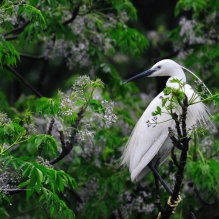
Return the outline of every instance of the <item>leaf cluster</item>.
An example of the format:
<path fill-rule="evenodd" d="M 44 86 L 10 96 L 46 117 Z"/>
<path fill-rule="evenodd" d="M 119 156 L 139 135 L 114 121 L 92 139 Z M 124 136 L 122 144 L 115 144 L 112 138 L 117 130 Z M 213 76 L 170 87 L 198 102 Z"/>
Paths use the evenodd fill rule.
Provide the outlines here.
<path fill-rule="evenodd" d="M 14 47 L 11 43 L 4 40 L 2 36 L 0 36 L 0 66 L 2 67 L 4 65 L 10 65 L 15 66 L 17 62 L 18 61 L 20 60 L 20 56 L 16 49 Z"/>
<path fill-rule="evenodd" d="M 57 193 L 64 192 L 65 188 L 71 189 L 75 189 L 77 185 L 74 179 L 63 171 L 58 171 L 50 167 L 40 164 L 36 162 L 29 162 L 30 157 L 24 157 L 18 158 L 11 156 L 1 156 L 0 160 L 1 160 L 3 168 L 12 167 L 17 171 L 19 171 L 22 175 L 22 179 L 27 181 L 21 182 L 18 186 L 18 188 L 23 189 L 26 193 L 26 199 L 28 200 L 35 193 L 40 195 L 39 201 L 46 205 L 50 210 L 51 217 L 56 218 L 60 215 L 60 211 L 69 218 L 74 218 L 74 214 L 58 196 Z"/>

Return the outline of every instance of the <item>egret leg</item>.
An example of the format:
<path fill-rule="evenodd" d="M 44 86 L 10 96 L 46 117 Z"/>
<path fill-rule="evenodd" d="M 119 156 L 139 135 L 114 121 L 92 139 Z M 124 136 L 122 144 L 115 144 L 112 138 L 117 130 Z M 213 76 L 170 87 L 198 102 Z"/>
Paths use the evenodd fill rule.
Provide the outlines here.
<path fill-rule="evenodd" d="M 153 171 L 153 174 L 154 176 L 156 189 L 157 199 L 160 199 L 160 194 L 159 185 L 159 181 L 157 177 Z M 155 167 L 154 165 L 155 171 L 156 169 L 158 173 L 159 162 L 160 161 L 156 162 Z"/>
<path fill-rule="evenodd" d="M 157 177 L 154 173 L 153 171 L 153 173 L 155 181 L 156 190 L 157 198 L 154 203 L 157 208 L 158 208 L 159 212 L 163 211 L 162 210 L 162 207 L 160 201 L 160 194 L 159 185 L 159 181 Z M 154 167 L 157 171 L 158 173 L 158 170 L 159 162 L 157 162 Z M 159 217 L 157 218 L 159 219 Z"/>
<path fill-rule="evenodd" d="M 172 196 L 172 192 L 165 182 L 160 175 L 153 165 L 152 166 L 150 162 L 148 165 L 148 166 L 154 174 L 156 177 L 160 182 L 163 186 L 169 195 Z"/>
<path fill-rule="evenodd" d="M 155 181 L 156 190 L 157 198 L 160 199 L 160 193 L 159 186 L 159 182 L 157 177 L 153 172 Z"/>

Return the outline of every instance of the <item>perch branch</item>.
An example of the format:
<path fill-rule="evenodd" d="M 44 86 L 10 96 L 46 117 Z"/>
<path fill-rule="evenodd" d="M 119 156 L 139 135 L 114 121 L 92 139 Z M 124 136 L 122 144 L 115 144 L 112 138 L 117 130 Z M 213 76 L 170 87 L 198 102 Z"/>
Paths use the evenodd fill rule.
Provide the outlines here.
<path fill-rule="evenodd" d="M 176 114 L 173 114 L 173 118 L 175 122 L 176 126 L 175 125 L 178 135 L 178 144 L 182 144 L 182 148 L 180 156 L 180 159 L 177 165 L 177 171 L 175 177 L 175 182 L 174 186 L 173 193 L 170 199 L 170 204 L 168 201 L 168 203 L 162 210 L 159 215 L 159 219 L 168 219 L 172 215 L 175 208 L 171 207 L 172 204 L 173 206 L 178 199 L 183 178 L 184 178 L 184 170 L 186 163 L 188 149 L 188 145 L 190 138 L 188 138 L 187 133 L 186 126 L 186 122 L 188 103 L 188 99 L 189 98 L 185 97 L 182 104 L 180 104 L 182 109 L 181 122 L 181 126 L 180 128 L 180 123 Z M 172 138 L 174 137 L 170 132 L 169 134 L 170 138 L 175 147 L 176 147 L 176 143 L 175 139 Z"/>

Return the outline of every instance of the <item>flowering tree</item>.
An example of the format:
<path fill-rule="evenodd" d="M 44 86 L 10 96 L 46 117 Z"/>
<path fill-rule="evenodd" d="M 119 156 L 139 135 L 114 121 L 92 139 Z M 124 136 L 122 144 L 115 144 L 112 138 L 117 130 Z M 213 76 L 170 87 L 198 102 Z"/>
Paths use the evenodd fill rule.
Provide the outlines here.
<path fill-rule="evenodd" d="M 0 4 L 0 64 L 2 68 L 0 116 L 0 150 L 1 170 L 0 184 L 2 205 L 0 209 L 0 218 L 39 218 L 75 218 L 157 218 L 158 211 L 153 203 L 155 199 L 155 189 L 152 174 L 139 183 L 131 183 L 128 171 L 118 169 L 118 160 L 121 154 L 119 149 L 125 144 L 137 119 L 145 108 L 150 98 L 143 93 L 139 94 L 138 89 L 133 85 L 122 86 L 122 81 L 118 71 L 124 62 L 128 69 L 133 57 L 138 57 L 148 44 L 147 39 L 135 29 L 129 27 L 136 18 L 136 10 L 129 0 L 76 0 L 72 1 L 62 0 L 47 0 L 11 1 L 3 0 Z M 171 57 L 180 59 L 187 65 L 196 67 L 207 84 L 212 84 L 213 92 L 217 82 L 208 74 L 202 74 L 210 68 L 217 74 L 217 12 L 217 3 L 207 4 L 201 1 L 187 4 L 187 0 L 180 0 L 176 8 L 178 15 L 185 9 L 189 9 L 194 16 L 190 18 L 181 18 L 177 29 L 169 33 L 170 38 L 166 38 L 166 32 L 146 32 L 154 51 L 159 47 L 159 41 L 170 42 L 175 49 Z M 215 194 L 217 194 L 218 174 L 218 140 L 207 136 L 198 140 L 192 129 L 194 140 L 188 156 L 183 187 L 180 194 L 184 200 L 172 217 L 179 218 L 181 214 L 186 218 L 192 217 L 190 212 L 197 214 L 196 209 L 206 208 L 214 203 Z M 170 159 L 162 168 L 162 175 L 172 186 L 175 180 L 173 163 Z M 166 193 L 161 190 L 161 203 L 166 202 Z M 161 59 L 166 57 L 166 53 L 159 53 Z M 11 86 L 11 96 L 7 90 Z M 207 16 L 201 16 L 204 10 Z M 194 53 L 198 58 L 194 59 Z M 213 149 L 208 145 L 213 145 Z M 205 11 L 206 6 L 209 10 Z"/>
<path fill-rule="evenodd" d="M 2 166 L 1 177 L 1 200 L 7 203 L 1 212 L 2 217 L 13 217 L 27 214 L 34 217 L 46 208 L 49 215 L 41 213 L 41 218 L 50 216 L 56 218 L 73 218 L 76 212 L 79 217 L 95 218 L 95 215 L 106 217 L 112 215 L 114 207 L 107 208 L 109 201 L 94 209 L 90 209 L 92 204 L 97 203 L 107 190 L 107 186 L 111 186 L 115 178 L 122 179 L 124 174 L 118 174 L 112 165 L 119 155 L 110 156 L 118 146 L 123 139 L 116 137 L 112 133 L 111 125 L 116 122 L 117 117 L 113 112 L 114 102 L 109 99 L 113 91 L 109 92 L 109 86 L 103 92 L 104 84 L 100 79 L 90 80 L 97 75 L 105 74 L 109 84 L 120 84 L 120 79 L 117 72 L 110 63 L 112 58 L 118 50 L 138 55 L 147 44 L 147 40 L 137 31 L 125 25 L 129 18 L 136 18 L 136 10 L 129 1 L 105 1 L 103 4 L 97 1 L 31 1 L 27 2 L 21 1 L 2 1 L 1 6 L 1 49 L 0 62 L 4 69 L 5 74 L 13 74 L 40 99 L 23 97 L 16 103 L 18 111 L 12 111 L 6 101 L 5 111 L 9 114 L 1 113 L 1 162 Z M 42 89 L 37 89 L 31 84 L 27 80 L 20 71 L 25 59 L 37 62 L 43 62 L 42 67 L 58 58 L 65 62 L 68 69 L 79 68 L 91 77 L 85 76 L 71 79 L 75 82 L 72 87 L 65 92 L 58 91 L 55 99 L 42 97 Z M 36 76 L 36 80 L 41 84 L 46 77 L 52 77 L 51 72 L 46 76 L 43 71 Z M 129 90 L 116 86 L 114 90 L 114 95 L 120 91 L 124 92 Z M 36 75 L 33 69 L 29 69 L 28 75 Z M 96 201 L 92 201 L 94 193 L 98 193 Z M 21 60 L 19 67 L 15 69 L 15 65 Z M 73 205 L 69 205 L 69 200 L 73 200 Z M 24 200 L 18 203 L 25 193 Z M 121 191 L 121 186 L 115 189 Z M 30 199 L 32 203 L 24 201 Z M 13 204 L 13 211 L 9 210 Z M 126 117 L 128 121 L 128 113 Z"/>

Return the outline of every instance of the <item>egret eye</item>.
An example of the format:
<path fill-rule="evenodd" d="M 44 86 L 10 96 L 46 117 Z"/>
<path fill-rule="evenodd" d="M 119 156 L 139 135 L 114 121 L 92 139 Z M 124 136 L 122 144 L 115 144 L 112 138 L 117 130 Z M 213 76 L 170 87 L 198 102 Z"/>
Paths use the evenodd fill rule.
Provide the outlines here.
<path fill-rule="evenodd" d="M 157 66 L 157 69 L 161 69 L 161 66 Z"/>

